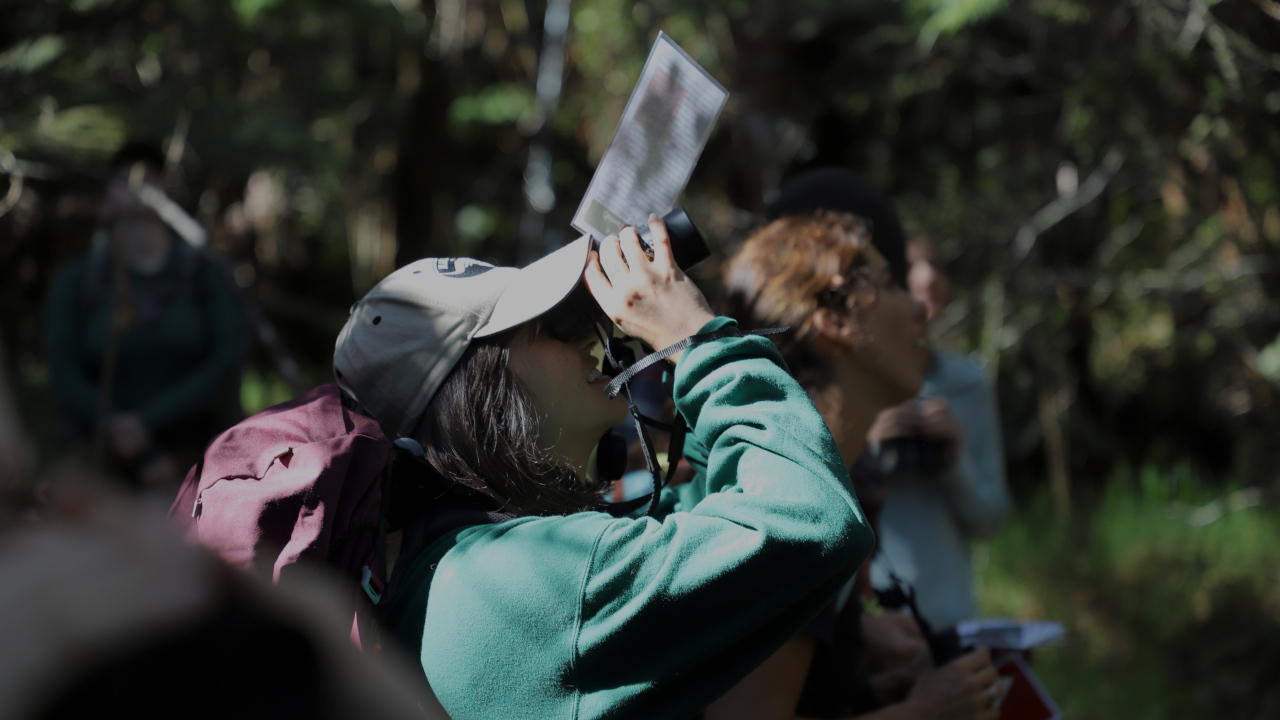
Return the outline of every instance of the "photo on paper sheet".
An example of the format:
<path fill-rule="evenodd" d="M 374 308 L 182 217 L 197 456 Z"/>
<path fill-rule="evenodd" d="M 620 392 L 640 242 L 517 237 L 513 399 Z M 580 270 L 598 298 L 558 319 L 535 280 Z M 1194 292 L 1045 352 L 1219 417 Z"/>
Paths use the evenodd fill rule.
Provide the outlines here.
<path fill-rule="evenodd" d="M 666 34 L 660 32 L 609 146 L 601 160 L 571 225 L 598 239 L 619 232 L 625 224 L 643 227 L 650 213 L 663 215 L 675 207 L 728 97 L 728 92 Z"/>

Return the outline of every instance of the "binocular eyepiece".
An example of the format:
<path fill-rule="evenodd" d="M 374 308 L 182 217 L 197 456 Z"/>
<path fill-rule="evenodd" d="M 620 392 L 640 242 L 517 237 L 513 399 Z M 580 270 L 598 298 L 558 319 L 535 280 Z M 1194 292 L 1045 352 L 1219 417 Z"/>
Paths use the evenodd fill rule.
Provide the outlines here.
<path fill-rule="evenodd" d="M 662 217 L 671 242 L 674 260 L 683 271 L 709 257 L 710 253 L 704 239 L 683 208 L 678 206 Z M 651 233 L 647 225 L 637 229 L 643 247 L 652 260 L 652 244 Z"/>
<path fill-rule="evenodd" d="M 584 283 L 580 282 L 570 294 L 541 318 L 542 331 L 552 338 L 567 342 L 578 336 L 584 328 L 590 328 L 604 319 L 605 315 Z M 686 270 L 710 256 L 710 252 L 703 237 L 682 207 L 676 207 L 663 217 L 671 243 L 674 260 L 682 270 Z M 638 228 L 641 244 L 649 258 L 653 257 L 651 233 L 647 228 Z"/>

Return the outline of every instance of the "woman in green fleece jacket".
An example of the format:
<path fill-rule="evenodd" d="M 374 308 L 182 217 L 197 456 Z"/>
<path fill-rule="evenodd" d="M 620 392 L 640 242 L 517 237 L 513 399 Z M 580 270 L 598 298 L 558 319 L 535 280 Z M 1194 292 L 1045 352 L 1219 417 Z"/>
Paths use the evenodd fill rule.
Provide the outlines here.
<path fill-rule="evenodd" d="M 713 317 L 702 294 L 676 265 L 661 220 L 649 220 L 655 241 L 650 262 L 633 228 L 605 240 L 597 253 L 585 237 L 520 271 L 464 259 L 426 259 L 394 272 L 355 306 L 335 351 L 335 374 L 343 388 L 407 447 L 416 447 L 434 479 L 481 500 L 492 522 L 467 523 L 434 538 L 412 560 L 396 566 L 384 614 L 393 633 L 417 656 L 436 695 L 454 720 L 473 718 L 683 718 L 692 716 L 768 657 L 827 603 L 870 550 L 873 538 L 851 489 L 838 449 L 817 411 L 766 338 L 738 334 L 732 320 Z M 606 398 L 589 328 L 551 333 L 546 313 L 568 296 L 581 277 L 607 316 L 625 333 L 661 349 L 695 334 L 719 331 L 722 336 L 673 355 L 675 404 L 708 454 L 705 498 L 692 508 L 676 508 L 674 495 L 666 495 L 659 517 L 616 517 L 598 510 L 602 489 L 588 480 L 587 462 L 601 435 L 626 416 L 626 404 Z"/>

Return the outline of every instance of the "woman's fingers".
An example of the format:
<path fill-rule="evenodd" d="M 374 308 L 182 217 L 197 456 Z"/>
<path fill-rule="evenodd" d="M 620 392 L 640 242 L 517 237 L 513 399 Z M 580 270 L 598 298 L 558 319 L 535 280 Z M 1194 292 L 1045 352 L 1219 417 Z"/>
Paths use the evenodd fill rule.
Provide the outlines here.
<path fill-rule="evenodd" d="M 631 226 L 626 226 L 619 235 L 619 243 L 623 254 L 630 269 L 639 270 L 650 264 L 641 244 L 637 230 Z"/>
<path fill-rule="evenodd" d="M 626 270 L 633 272 L 652 267 L 659 270 L 676 269 L 673 253 L 668 232 L 664 222 L 655 213 L 649 216 L 649 227 L 651 232 L 653 256 L 652 261 L 648 256 L 636 228 L 628 225 L 616 236 L 609 236 L 601 246 L 602 266 L 615 282 L 622 278 L 614 276 L 611 247 L 616 247 L 619 252 L 619 257 Z"/>
<path fill-rule="evenodd" d="M 601 266 L 601 257 L 597 251 L 592 250 L 589 254 L 583 277 L 589 291 L 600 306 L 611 319 L 616 317 L 615 291 L 610 279 Z"/>
<path fill-rule="evenodd" d="M 626 228 L 621 237 L 609 236 L 601 242 L 597 252 L 590 255 L 584 274 L 585 282 L 602 309 L 623 332 L 655 348 L 664 348 L 696 332 L 714 318 L 700 290 L 672 264 L 673 272 L 663 271 L 647 258 L 634 228 Z M 664 234 L 660 242 L 669 243 Z"/>
<path fill-rule="evenodd" d="M 651 213 L 648 220 L 652 241 L 654 255 L 653 262 L 655 269 L 666 270 L 675 266 L 673 252 L 667 228 L 664 222 L 657 214 Z"/>
<path fill-rule="evenodd" d="M 997 680 L 999 676 L 993 666 L 988 665 L 973 676 L 976 683 L 983 688 L 991 687 Z"/>
<path fill-rule="evenodd" d="M 605 238 L 600 244 L 598 252 L 601 266 L 613 285 L 626 280 L 630 268 L 623 256 L 620 246 L 618 237 L 612 235 Z"/>
<path fill-rule="evenodd" d="M 966 673 L 973 674 L 980 672 L 991 666 L 989 651 L 985 648 L 979 648 L 952 660 L 949 664 L 953 664 L 959 669 Z"/>
<path fill-rule="evenodd" d="M 594 295 L 598 289 L 603 290 L 612 290 L 612 283 L 601 267 L 599 253 L 593 249 L 589 253 L 586 267 L 584 273 L 584 280 L 587 284 L 589 289 Z"/>

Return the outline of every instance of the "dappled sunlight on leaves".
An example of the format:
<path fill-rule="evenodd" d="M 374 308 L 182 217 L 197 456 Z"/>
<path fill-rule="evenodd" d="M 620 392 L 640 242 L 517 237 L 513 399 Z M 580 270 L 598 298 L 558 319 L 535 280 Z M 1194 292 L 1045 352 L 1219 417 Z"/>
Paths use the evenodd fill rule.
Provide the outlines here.
<path fill-rule="evenodd" d="M 1148 467 L 1136 479 L 1123 473 L 1112 478 L 1103 496 L 1069 527 L 1053 520 L 1042 496 L 986 548 L 988 562 L 977 564 L 982 607 L 986 614 L 1052 619 L 1066 623 L 1071 633 L 1067 645 L 1037 653 L 1037 670 L 1069 716 L 1094 718 L 1249 717 L 1275 700 L 1271 682 L 1279 657 L 1263 639 L 1280 631 L 1280 516 L 1273 506 L 1242 507 L 1199 528 L 1187 521 L 1194 510 L 1220 498 L 1184 468 L 1169 474 Z M 1270 647 L 1269 655 L 1248 649 Z"/>

